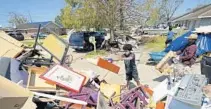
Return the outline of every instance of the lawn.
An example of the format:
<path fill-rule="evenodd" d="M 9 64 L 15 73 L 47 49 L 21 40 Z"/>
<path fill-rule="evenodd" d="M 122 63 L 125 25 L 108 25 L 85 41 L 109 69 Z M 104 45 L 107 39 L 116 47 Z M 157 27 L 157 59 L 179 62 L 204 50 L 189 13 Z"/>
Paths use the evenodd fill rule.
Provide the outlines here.
<path fill-rule="evenodd" d="M 147 48 L 145 49 L 149 49 L 153 52 L 156 52 L 164 50 L 165 46 L 165 43 L 166 37 L 162 36 L 156 36 L 158 37 L 154 37 L 152 41 L 148 43 L 146 43 L 145 47 Z"/>
<path fill-rule="evenodd" d="M 104 50 L 98 50 L 95 52 L 93 51 L 86 54 L 85 58 L 93 58 L 99 56 L 106 56 L 108 53 Z"/>
<path fill-rule="evenodd" d="M 35 39 L 28 39 L 20 42 L 24 43 L 27 47 L 33 47 L 34 43 L 35 43 Z M 39 42 L 42 43 L 43 41 L 43 39 L 39 39 Z"/>
<path fill-rule="evenodd" d="M 145 49 L 149 49 L 153 52 L 157 52 L 161 51 L 165 49 L 165 46 L 166 36 L 157 36 L 153 38 L 149 41 L 151 42 L 146 43 L 145 47 L 147 48 Z M 177 31 L 176 37 L 175 35 L 174 38 L 175 39 L 180 36 L 186 32 L 188 31 L 181 29 L 180 29 L 178 30 Z M 175 33 L 176 31 L 176 30 L 174 31 Z"/>

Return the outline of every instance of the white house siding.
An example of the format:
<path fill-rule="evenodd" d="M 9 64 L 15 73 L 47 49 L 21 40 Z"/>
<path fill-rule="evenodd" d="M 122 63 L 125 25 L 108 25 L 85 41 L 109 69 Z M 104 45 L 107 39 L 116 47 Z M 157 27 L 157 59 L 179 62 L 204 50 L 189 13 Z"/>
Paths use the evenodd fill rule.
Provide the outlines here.
<path fill-rule="evenodd" d="M 200 26 L 207 26 L 211 25 L 211 18 L 202 18 L 200 22 Z"/>

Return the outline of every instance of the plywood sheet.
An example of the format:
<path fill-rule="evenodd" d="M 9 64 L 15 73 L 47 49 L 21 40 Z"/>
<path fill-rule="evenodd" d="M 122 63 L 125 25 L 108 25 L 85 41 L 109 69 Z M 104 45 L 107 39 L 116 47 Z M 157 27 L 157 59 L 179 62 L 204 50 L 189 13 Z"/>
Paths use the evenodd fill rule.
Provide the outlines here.
<path fill-rule="evenodd" d="M 61 41 L 60 40 L 56 38 L 57 37 L 51 34 L 50 35 L 46 37 L 47 38 L 43 41 L 43 45 L 42 46 L 44 47 L 53 54 L 60 60 L 61 60 L 65 51 L 66 45 L 66 44 Z M 55 62 L 59 62 L 57 61 L 54 59 Z"/>

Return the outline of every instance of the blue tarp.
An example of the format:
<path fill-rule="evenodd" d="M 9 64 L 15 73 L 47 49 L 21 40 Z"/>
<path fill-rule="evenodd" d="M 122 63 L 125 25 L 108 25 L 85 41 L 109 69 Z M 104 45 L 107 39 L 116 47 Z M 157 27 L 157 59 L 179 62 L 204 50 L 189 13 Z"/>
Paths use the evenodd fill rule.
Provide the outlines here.
<path fill-rule="evenodd" d="M 207 52 L 211 52 L 211 34 L 200 34 L 202 35 L 198 35 L 197 44 L 197 50 L 196 55 L 199 56 Z M 192 32 L 190 31 L 188 31 L 188 32 L 177 38 L 164 50 L 164 52 L 175 51 L 181 50 L 185 48 L 188 43 L 188 39 L 184 37 L 189 37 Z"/>
<path fill-rule="evenodd" d="M 198 56 L 203 54 L 207 52 L 211 52 L 211 34 L 200 34 L 202 35 L 198 35 L 197 44 L 197 48 L 198 46 L 196 54 Z"/>
<path fill-rule="evenodd" d="M 188 39 L 184 37 L 189 37 L 192 32 L 190 31 L 187 32 L 181 36 L 177 38 L 174 40 L 173 41 L 164 51 L 164 52 L 175 51 L 181 50 L 185 48 L 188 43 Z"/>

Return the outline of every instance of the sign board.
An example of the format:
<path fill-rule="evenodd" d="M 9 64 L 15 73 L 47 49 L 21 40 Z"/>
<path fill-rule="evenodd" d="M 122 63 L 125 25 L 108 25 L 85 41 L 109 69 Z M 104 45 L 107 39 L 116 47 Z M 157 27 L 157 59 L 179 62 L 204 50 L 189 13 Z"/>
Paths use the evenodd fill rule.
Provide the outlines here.
<path fill-rule="evenodd" d="M 57 85 L 67 89 L 74 92 L 79 92 L 81 88 L 85 81 L 85 79 L 86 77 L 82 75 L 60 65 L 56 65 L 53 67 L 48 71 L 40 76 L 40 78 L 44 79 L 50 82 L 56 83 Z"/>

